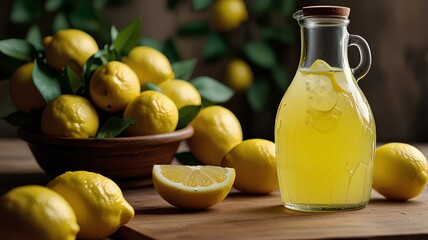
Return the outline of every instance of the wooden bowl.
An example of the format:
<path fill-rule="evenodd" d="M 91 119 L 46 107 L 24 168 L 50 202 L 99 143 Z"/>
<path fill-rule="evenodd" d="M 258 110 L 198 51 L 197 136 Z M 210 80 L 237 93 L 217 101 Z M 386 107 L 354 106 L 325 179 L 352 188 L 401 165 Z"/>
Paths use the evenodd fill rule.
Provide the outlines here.
<path fill-rule="evenodd" d="M 190 125 L 185 128 L 171 133 L 133 137 L 107 138 L 106 139 L 86 138 L 53 137 L 29 132 L 22 129 L 18 130 L 18 136 L 26 142 L 40 167 L 49 175 L 56 176 L 67 171 L 85 170 L 99 173 L 112 179 L 122 187 L 128 188 L 146 185 L 151 183 L 151 175 L 153 164 L 169 164 L 173 159 L 181 141 L 190 138 L 193 134 L 193 127 Z"/>

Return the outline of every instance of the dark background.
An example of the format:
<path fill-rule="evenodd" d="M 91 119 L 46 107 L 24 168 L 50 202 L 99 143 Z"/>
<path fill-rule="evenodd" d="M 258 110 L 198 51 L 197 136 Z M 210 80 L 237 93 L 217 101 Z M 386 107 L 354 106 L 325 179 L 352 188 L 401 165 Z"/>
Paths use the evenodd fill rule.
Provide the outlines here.
<path fill-rule="evenodd" d="M 403 1 L 399 0 L 371 0 L 341 1 L 296 1 L 296 9 L 306 5 L 322 4 L 327 5 L 343 5 L 351 8 L 349 32 L 355 34 L 363 36 L 368 42 L 372 51 L 373 63 L 369 74 L 358 83 L 368 99 L 375 117 L 377 129 L 378 141 L 428 142 L 428 76 L 428 28 L 426 18 L 426 9 L 428 9 L 428 1 L 424 0 Z M 209 12 L 194 13 L 191 9 L 190 4 L 182 4 L 175 11 L 167 10 L 165 1 L 157 0 L 145 0 L 143 1 L 130 1 L 128 5 L 110 6 L 105 11 L 105 15 L 108 22 L 120 29 L 141 14 L 143 26 L 143 35 L 162 41 L 174 32 L 179 23 L 195 18 L 208 18 Z M 281 94 L 273 95 L 264 109 L 258 113 L 253 113 L 245 100 L 245 92 L 237 95 L 225 105 L 232 110 L 239 118 L 243 126 L 246 138 L 257 137 L 273 139 L 274 119 Z M 0 17 L 0 39 L 16 37 L 23 38 L 29 26 L 12 24 L 9 19 L 13 0 L 1 0 Z M 286 67 L 294 73 L 299 60 L 300 42 L 297 22 L 291 21 L 296 33 L 294 43 L 283 52 L 287 60 Z M 198 39 L 184 39 L 177 42 L 184 59 L 200 56 L 205 38 Z M 221 80 L 223 76 L 222 71 L 227 61 L 220 61 L 209 65 L 199 63 L 194 75 L 209 75 Z M 13 111 L 7 92 L 8 81 L 0 81 L 0 118 Z M 0 120 L 0 137 L 14 137 L 16 132 L 15 128 Z M 350 58 L 351 66 L 356 66 L 358 62 L 358 50 L 350 48 Z M 51 22 L 50 17 L 44 17 L 42 21 Z M 239 29 L 235 37 L 240 36 Z"/>

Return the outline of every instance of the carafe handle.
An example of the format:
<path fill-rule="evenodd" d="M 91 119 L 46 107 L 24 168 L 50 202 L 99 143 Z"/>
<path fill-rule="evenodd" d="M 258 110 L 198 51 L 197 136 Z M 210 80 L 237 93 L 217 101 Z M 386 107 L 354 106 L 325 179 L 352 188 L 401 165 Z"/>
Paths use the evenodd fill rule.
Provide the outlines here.
<path fill-rule="evenodd" d="M 371 56 L 371 52 L 368 44 L 365 39 L 360 36 L 351 34 L 350 36 L 349 34 L 349 46 L 355 46 L 358 48 L 360 56 L 360 61 L 357 67 L 351 70 L 356 79 L 358 81 L 365 76 L 368 72 L 371 66 L 372 59 Z"/>

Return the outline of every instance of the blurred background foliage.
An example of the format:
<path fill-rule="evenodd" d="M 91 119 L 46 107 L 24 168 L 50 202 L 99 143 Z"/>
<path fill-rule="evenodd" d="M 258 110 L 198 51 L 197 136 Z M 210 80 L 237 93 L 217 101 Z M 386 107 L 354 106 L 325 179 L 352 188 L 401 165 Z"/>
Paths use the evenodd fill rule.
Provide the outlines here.
<path fill-rule="evenodd" d="M 295 0 L 288 0 L 242 1 L 243 5 L 248 16 L 237 26 L 225 30 L 218 27 L 215 23 L 213 10 L 217 0 L 164 0 L 164 7 L 170 12 L 177 15 L 181 8 L 189 6 L 189 17 L 184 21 L 179 22 L 167 37 L 161 40 L 144 36 L 144 25 L 157 23 L 143 23 L 143 35 L 140 41 L 140 45 L 147 45 L 160 50 L 173 62 L 194 58 L 198 59 L 197 69 L 194 75 L 209 75 L 213 71 L 203 69 L 216 69 L 215 78 L 224 82 L 227 65 L 234 59 L 241 59 L 250 66 L 253 78 L 250 84 L 242 91 L 238 91 L 228 103 L 223 104 L 236 114 L 242 125 L 245 138 L 258 137 L 273 139 L 273 130 L 274 120 L 277 104 L 291 81 L 293 70 L 286 66 L 285 52 L 296 39 L 296 33 L 291 16 L 295 9 Z M 10 21 L 19 34 L 26 36 L 12 36 L 26 39 L 37 46 L 41 45 L 41 40 L 44 36 L 52 34 L 61 29 L 70 28 L 75 28 L 83 30 L 93 36 L 101 47 L 110 40 L 110 29 L 114 22 L 110 22 L 105 10 L 132 4 L 133 0 L 14 0 L 11 7 Z M 187 54 L 188 48 L 180 46 L 180 41 L 185 41 L 201 46 L 201 52 Z M 261 126 L 257 116 L 263 121 L 270 120 L 270 125 Z M 233 12 L 227 13 L 228 9 L 222 8 L 221 11 L 226 11 L 227 15 L 233 17 Z M 151 9 L 141 9 L 141 16 Z"/>

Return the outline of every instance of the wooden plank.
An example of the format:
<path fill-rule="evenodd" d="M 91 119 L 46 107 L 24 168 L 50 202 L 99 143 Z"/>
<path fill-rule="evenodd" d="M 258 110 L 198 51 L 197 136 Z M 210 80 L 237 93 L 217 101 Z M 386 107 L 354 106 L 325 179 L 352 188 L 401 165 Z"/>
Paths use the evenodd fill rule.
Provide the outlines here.
<path fill-rule="evenodd" d="M 135 208 L 137 215 L 132 221 L 118 231 L 115 236 L 121 239 L 182 239 L 186 238 L 193 239 L 217 239 L 221 238 L 240 239 L 314 239 L 337 238 L 364 238 L 385 236 L 416 236 L 428 238 L 428 190 L 415 199 L 407 202 L 390 202 L 374 192 L 371 200 L 368 206 L 362 210 L 345 212 L 313 213 L 298 212 L 285 209 L 281 203 L 279 192 L 277 191 L 269 195 L 261 196 L 244 195 L 234 190 L 224 201 L 210 209 L 198 212 L 184 212 L 171 206 L 158 196 L 153 187 L 144 189 L 130 190 L 125 191 L 126 198 Z"/>

